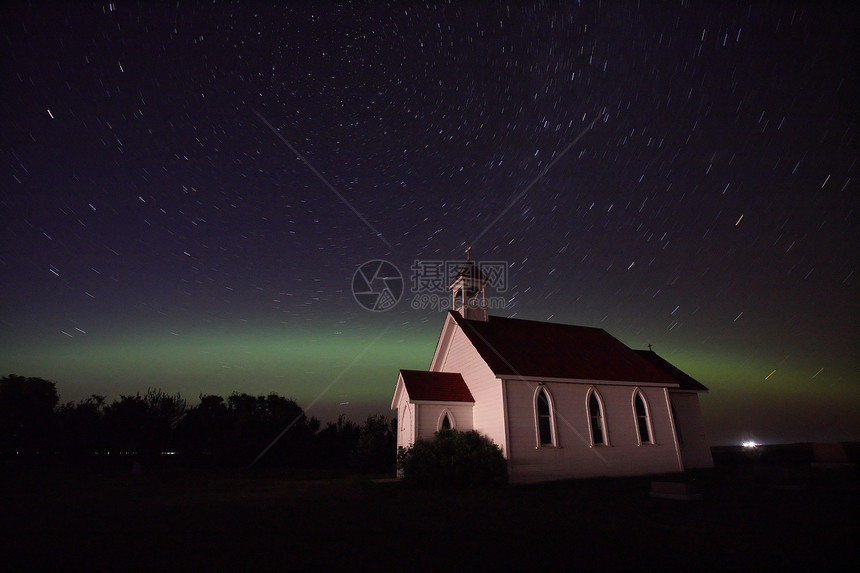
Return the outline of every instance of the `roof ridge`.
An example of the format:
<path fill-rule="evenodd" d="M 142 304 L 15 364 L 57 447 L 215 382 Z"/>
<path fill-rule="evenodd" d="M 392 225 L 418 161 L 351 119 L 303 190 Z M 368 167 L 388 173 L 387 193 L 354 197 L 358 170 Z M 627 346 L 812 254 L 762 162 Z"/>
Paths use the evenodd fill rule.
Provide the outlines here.
<path fill-rule="evenodd" d="M 555 322 L 509 317 L 494 315 L 488 315 L 488 322 L 492 319 L 507 321 L 511 321 L 527 323 L 532 323 L 542 325 L 550 325 L 558 327 L 569 327 L 601 331 L 610 334 L 606 330 L 600 327 Z M 455 311 L 449 310 L 448 312 L 461 320 L 468 320 Z"/>

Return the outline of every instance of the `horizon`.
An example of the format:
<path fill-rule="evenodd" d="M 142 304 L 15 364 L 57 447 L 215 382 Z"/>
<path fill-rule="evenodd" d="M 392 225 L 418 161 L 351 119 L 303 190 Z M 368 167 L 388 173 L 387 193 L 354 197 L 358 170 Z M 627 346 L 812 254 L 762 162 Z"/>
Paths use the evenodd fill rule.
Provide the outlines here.
<path fill-rule="evenodd" d="M 79 402 L 95 394 L 106 396 L 108 402 L 154 389 L 181 395 L 191 407 L 199 402 L 200 394 L 227 397 L 235 392 L 256 395 L 276 394 L 294 400 L 308 416 L 318 418 L 323 424 L 336 421 L 340 414 L 357 423 L 374 414 L 393 418 L 397 412 L 388 409 L 399 369 L 427 370 L 439 335 L 429 326 L 421 331 L 391 332 L 390 322 L 383 328 L 362 327 L 359 335 L 317 333 L 301 336 L 292 350 L 288 338 L 281 339 L 276 329 L 232 331 L 227 338 L 206 333 L 170 334 L 166 340 L 143 335 L 112 343 L 126 350 L 102 346 L 98 353 L 87 355 L 90 360 L 70 359 L 75 353 L 73 344 L 62 351 L 56 364 L 46 370 L 58 372 L 56 376 L 39 376 L 55 383 L 61 403 Z M 782 414 L 795 417 L 795 429 L 767 420 L 755 421 L 756 410 L 768 407 L 770 396 L 749 392 L 750 405 L 736 404 L 734 395 L 715 396 L 714 387 L 725 389 L 766 371 L 768 362 L 761 359 L 743 369 L 720 368 L 718 358 L 696 348 L 673 352 L 671 358 L 658 347 L 654 351 L 709 388 L 709 392 L 699 393 L 711 447 L 738 445 L 750 440 L 763 445 L 828 441 L 858 441 L 860 434 L 851 424 L 856 422 L 851 403 L 841 404 L 834 398 L 826 427 L 809 412 L 800 386 L 782 404 Z M 101 368 L 113 373 L 71 388 L 62 382 L 64 370 L 78 379 Z M 326 339 L 342 348 L 344 353 L 331 357 L 322 350 L 309 358 L 301 352 Z M 181 380 L 181 385 L 148 384 L 147 380 L 172 380 Z M 126 381 L 122 391 L 116 392 L 115 376 Z M 301 385 L 301 377 L 310 377 L 317 382 L 310 386 Z M 206 364 L 204 356 L 219 356 L 217 363 Z M 375 344 L 367 346 L 367 339 L 381 336 Z M 438 328 L 440 332 L 444 314 L 440 312 Z M 111 365 L 99 364 L 104 359 L 112 359 Z M 159 358 L 147 367 L 153 355 Z"/>

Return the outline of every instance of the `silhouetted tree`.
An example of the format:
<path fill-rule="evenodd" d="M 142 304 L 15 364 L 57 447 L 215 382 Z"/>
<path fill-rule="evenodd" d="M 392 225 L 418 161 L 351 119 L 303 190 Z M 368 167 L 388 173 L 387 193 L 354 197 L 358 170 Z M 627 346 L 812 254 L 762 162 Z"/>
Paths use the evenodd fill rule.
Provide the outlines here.
<path fill-rule="evenodd" d="M 105 408 L 104 415 L 107 445 L 112 453 L 125 452 L 132 452 L 139 453 L 144 449 L 145 445 L 147 421 L 147 406 L 141 395 L 137 394 L 133 396 L 127 395 L 121 395 L 119 399 L 111 403 Z"/>
<path fill-rule="evenodd" d="M 216 463 L 229 462 L 229 458 L 227 448 L 234 421 L 226 402 L 223 397 L 215 395 L 200 395 L 200 403 L 188 409 L 176 429 L 178 446 L 185 456 L 210 461 Z"/>
<path fill-rule="evenodd" d="M 200 404 L 190 407 L 180 394 L 170 395 L 159 389 L 150 389 L 143 395 L 123 395 L 108 405 L 105 396 L 94 395 L 78 403 L 69 402 L 59 406 L 55 383 L 41 379 L 9 375 L 0 380 L 0 454 L 15 452 L 56 452 L 79 459 L 90 459 L 95 453 L 130 454 L 151 459 L 165 451 L 178 451 L 184 459 L 222 464 L 246 464 L 258 458 L 262 465 L 321 466 L 367 472 L 388 472 L 393 466 L 396 422 L 379 415 L 370 417 L 360 426 L 343 416 L 320 431 L 320 420 L 307 416 L 295 401 L 273 393 L 256 396 L 235 392 L 226 399 L 215 395 L 200 395 Z"/>
<path fill-rule="evenodd" d="M 138 394 L 134 396 L 121 395 L 119 401 L 114 402 L 105 408 L 105 427 L 108 435 L 107 441 L 112 451 L 134 453 L 146 456 L 156 455 L 173 447 L 173 432 L 183 415 L 186 407 L 186 401 L 178 394 L 171 396 L 158 389 L 151 389 L 142 397 Z"/>
<path fill-rule="evenodd" d="M 180 394 L 170 395 L 158 389 L 149 389 L 143 398 L 147 408 L 147 418 L 148 446 L 152 453 L 174 450 L 175 446 L 174 433 L 186 410 L 187 404 Z"/>
<path fill-rule="evenodd" d="M 316 444 L 313 459 L 316 463 L 328 467 L 345 468 L 349 466 L 352 454 L 358 445 L 361 427 L 348 419 L 342 413 L 335 422 L 330 422 L 316 435 Z"/>
<path fill-rule="evenodd" d="M 362 473 L 373 473 L 394 472 L 396 460 L 396 419 L 389 420 L 383 415 L 368 416 L 361 428 L 359 438 L 352 456 L 352 464 L 354 469 Z"/>
<path fill-rule="evenodd" d="M 307 418 L 302 409 L 296 402 L 273 393 L 266 396 L 253 396 L 235 393 L 228 398 L 228 406 L 236 418 L 235 439 L 235 449 L 244 453 L 251 452 L 248 462 L 252 461 L 266 450 L 263 463 L 267 465 L 300 464 L 307 462 L 314 435 L 319 430 L 319 421 L 314 418 Z"/>
<path fill-rule="evenodd" d="M 5 453 L 24 452 L 39 452 L 52 448 L 53 434 L 53 413 L 58 401 L 55 383 L 36 377 L 24 377 L 12 374 L 0 379 L 0 451 Z"/>
<path fill-rule="evenodd" d="M 94 452 L 104 452 L 107 447 L 107 435 L 104 420 L 105 396 L 93 395 L 83 401 L 78 403 L 69 402 L 58 407 L 55 414 L 57 426 L 57 442 L 59 451 L 67 455 L 79 458 L 91 456 Z"/>

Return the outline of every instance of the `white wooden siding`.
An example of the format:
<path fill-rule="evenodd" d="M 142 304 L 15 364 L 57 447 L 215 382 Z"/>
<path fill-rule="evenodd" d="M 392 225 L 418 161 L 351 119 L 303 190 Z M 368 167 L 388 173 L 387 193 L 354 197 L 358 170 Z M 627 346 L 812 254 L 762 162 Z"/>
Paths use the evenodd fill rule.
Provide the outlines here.
<path fill-rule="evenodd" d="M 505 434 L 505 425 L 501 386 L 501 381 L 496 377 L 460 328 L 452 321 L 451 343 L 435 361 L 438 371 L 451 372 L 459 372 L 463 377 L 475 401 L 473 412 L 473 428 L 488 437 L 506 453 L 507 449 Z"/>
<path fill-rule="evenodd" d="M 437 431 L 437 426 L 440 417 L 443 411 L 449 410 L 454 419 L 455 429 L 462 431 L 473 430 L 472 413 L 472 404 L 457 403 L 449 402 L 421 402 L 413 405 L 419 412 L 416 435 L 416 439 L 431 441 Z"/>

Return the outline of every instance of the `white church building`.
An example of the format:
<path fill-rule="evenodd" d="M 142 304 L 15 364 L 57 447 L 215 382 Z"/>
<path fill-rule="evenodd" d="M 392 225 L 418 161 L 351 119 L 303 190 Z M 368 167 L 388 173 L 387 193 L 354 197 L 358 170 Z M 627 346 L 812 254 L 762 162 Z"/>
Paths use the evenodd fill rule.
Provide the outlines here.
<path fill-rule="evenodd" d="M 407 448 L 417 440 L 431 440 L 439 429 L 476 430 L 498 444 L 507 460 L 511 484 L 576 478 L 668 473 L 713 466 L 698 395 L 708 389 L 650 350 L 633 350 L 600 328 L 488 316 L 485 294 L 488 279 L 472 261 L 467 262 L 451 283 L 455 309 L 448 312 L 428 371 L 400 370 L 390 408 L 397 411 L 398 425 L 397 446 Z"/>

